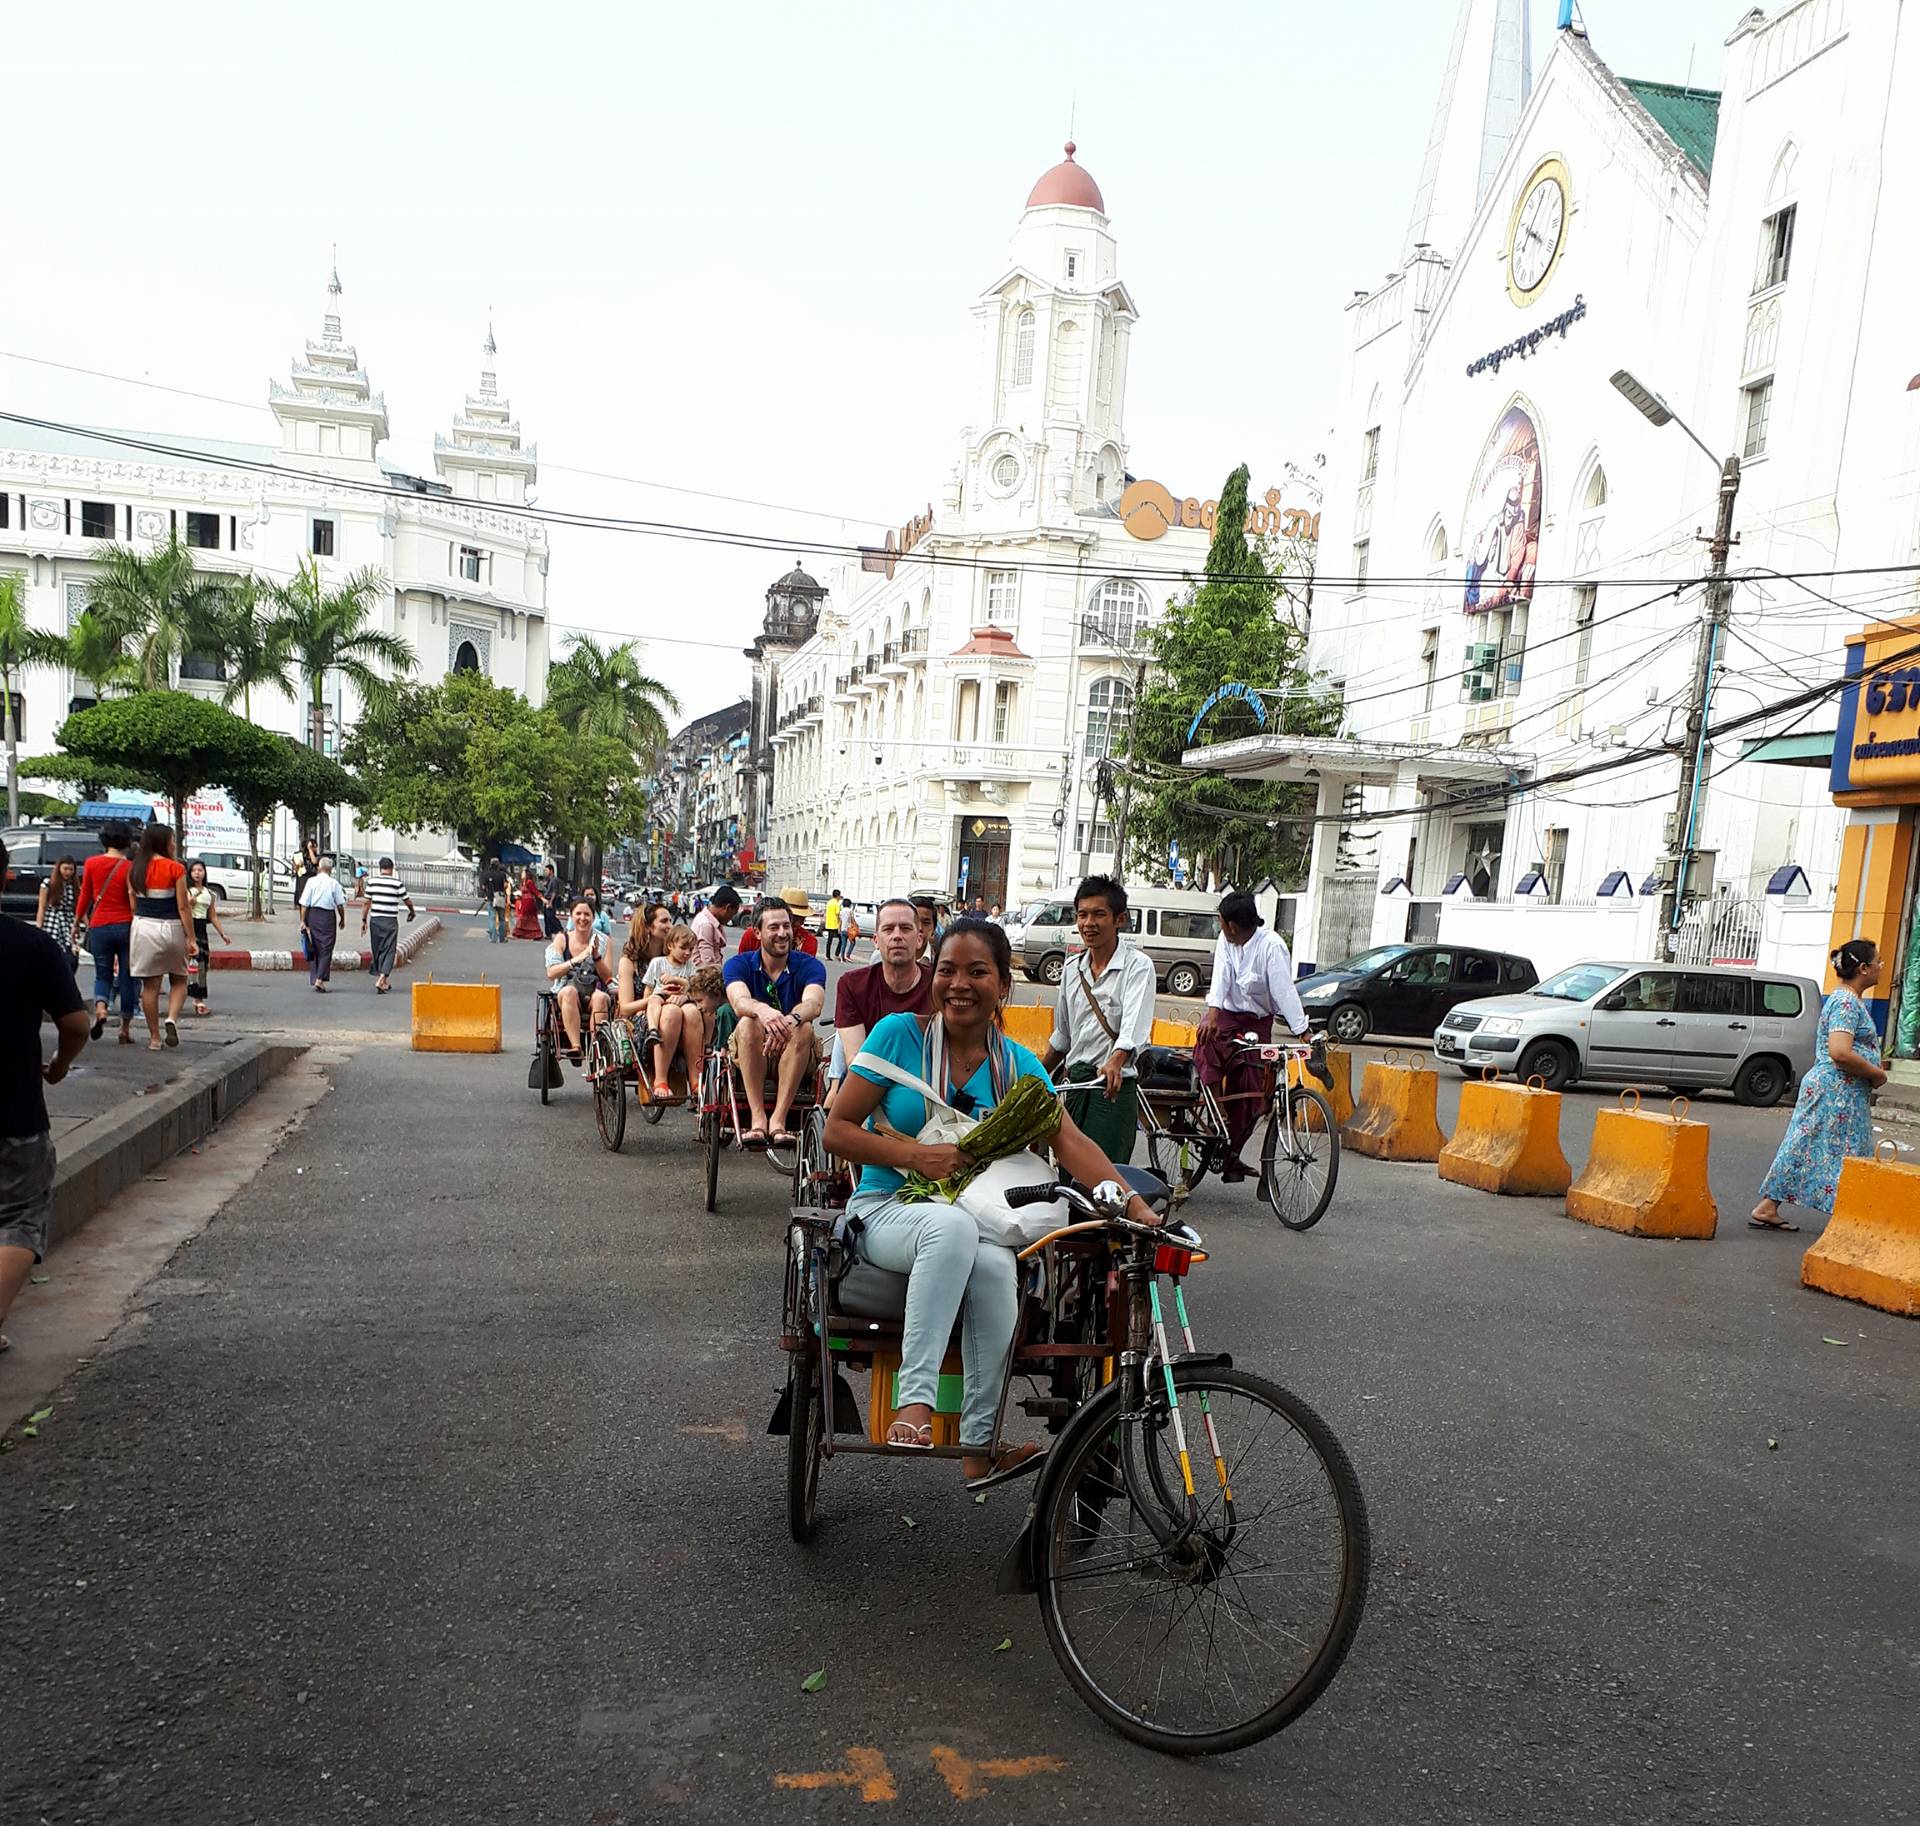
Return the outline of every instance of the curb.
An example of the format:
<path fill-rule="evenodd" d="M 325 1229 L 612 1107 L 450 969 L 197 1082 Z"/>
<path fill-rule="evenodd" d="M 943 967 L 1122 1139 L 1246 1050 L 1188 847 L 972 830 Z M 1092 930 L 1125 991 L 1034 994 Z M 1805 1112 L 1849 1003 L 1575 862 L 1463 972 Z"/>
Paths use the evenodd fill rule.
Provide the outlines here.
<path fill-rule="evenodd" d="M 265 949 L 212 949 L 210 953 L 210 968 L 217 969 L 272 971 L 305 970 L 308 961 L 304 951 Z M 396 967 L 408 964 L 424 945 L 443 929 L 441 919 L 429 913 L 404 933 L 397 948 Z M 336 948 L 333 954 L 333 968 L 343 971 L 364 971 L 370 967 L 371 953 L 365 950 Z"/>
<path fill-rule="evenodd" d="M 53 1191 L 50 1242 L 68 1240 L 121 1191 L 202 1137 L 307 1049 L 304 1045 L 255 1037 L 233 1042 L 206 1064 L 192 1067 L 152 1096 L 132 1099 L 120 1111 L 94 1119 L 77 1145 L 58 1147 Z"/>

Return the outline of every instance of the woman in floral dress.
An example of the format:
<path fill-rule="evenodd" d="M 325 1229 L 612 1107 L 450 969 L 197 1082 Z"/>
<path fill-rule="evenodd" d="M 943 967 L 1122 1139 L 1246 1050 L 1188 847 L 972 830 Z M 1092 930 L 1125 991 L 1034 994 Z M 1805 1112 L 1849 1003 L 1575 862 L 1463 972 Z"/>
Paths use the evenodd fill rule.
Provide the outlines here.
<path fill-rule="evenodd" d="M 1779 1205 L 1784 1201 L 1831 1215 L 1843 1160 L 1871 1153 L 1870 1092 L 1886 1082 L 1888 1074 L 1880 1065 L 1880 1037 L 1862 996 L 1880 981 L 1883 965 L 1874 941 L 1855 937 L 1830 954 L 1841 985 L 1825 999 L 1816 1031 L 1815 1061 L 1803 1079 L 1789 1126 L 1761 1189 L 1762 1196 L 1749 1221 L 1754 1227 L 1793 1231 L 1800 1227 L 1782 1218 Z"/>

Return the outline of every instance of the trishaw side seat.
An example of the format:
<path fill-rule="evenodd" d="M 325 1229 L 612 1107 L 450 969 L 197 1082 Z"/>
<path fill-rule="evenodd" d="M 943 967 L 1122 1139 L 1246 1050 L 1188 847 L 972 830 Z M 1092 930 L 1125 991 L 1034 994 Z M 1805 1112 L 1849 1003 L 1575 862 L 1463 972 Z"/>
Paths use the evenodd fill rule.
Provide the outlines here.
<path fill-rule="evenodd" d="M 1198 1097 L 1198 1081 L 1192 1051 L 1150 1045 L 1141 1049 L 1135 1061 L 1141 1091 Z"/>
<path fill-rule="evenodd" d="M 886 1270 L 863 1258 L 858 1258 L 849 1266 L 834 1285 L 832 1303 L 835 1311 L 853 1317 L 896 1323 L 904 1321 L 908 1283 L 908 1276 Z"/>

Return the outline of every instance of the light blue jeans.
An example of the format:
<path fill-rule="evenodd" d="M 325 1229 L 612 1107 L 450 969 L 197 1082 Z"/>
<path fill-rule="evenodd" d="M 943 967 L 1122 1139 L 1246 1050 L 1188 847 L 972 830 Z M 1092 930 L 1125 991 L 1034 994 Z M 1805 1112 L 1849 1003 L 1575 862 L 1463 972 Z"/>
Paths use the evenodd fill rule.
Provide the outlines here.
<path fill-rule="evenodd" d="M 859 1248 L 876 1266 L 909 1276 L 897 1406 L 935 1405 L 941 1361 L 959 1315 L 964 1376 L 960 1439 L 966 1450 L 991 1451 L 1003 1377 L 1018 1315 L 1018 1266 L 1014 1250 L 982 1240 L 974 1219 L 959 1207 L 938 1202 L 904 1204 L 883 1193 L 856 1194 L 848 1209 L 865 1223 Z"/>

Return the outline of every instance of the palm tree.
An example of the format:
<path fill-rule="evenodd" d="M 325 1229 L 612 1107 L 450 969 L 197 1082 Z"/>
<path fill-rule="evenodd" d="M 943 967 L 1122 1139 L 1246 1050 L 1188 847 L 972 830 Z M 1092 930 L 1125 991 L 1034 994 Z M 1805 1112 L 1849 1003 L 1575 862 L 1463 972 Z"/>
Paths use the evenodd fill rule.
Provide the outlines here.
<path fill-rule="evenodd" d="M 392 680 L 379 666 L 397 675 L 411 672 L 415 662 L 412 647 L 402 638 L 367 625 L 387 587 L 383 574 L 371 566 L 349 574 L 332 591 L 327 588 L 313 559 L 304 559 L 290 581 L 272 587 L 269 594 L 276 617 L 283 625 L 288 649 L 308 681 L 308 746 L 323 747 L 316 738 L 323 720 L 327 674 L 334 671 L 354 686 L 364 703 L 378 703 L 390 693 Z"/>
<path fill-rule="evenodd" d="M 16 574 L 0 575 L 0 720 L 4 720 L 4 739 L 7 761 L 7 816 L 10 826 L 20 822 L 17 743 L 19 734 L 13 709 L 15 677 L 28 669 L 65 667 L 68 660 L 67 644 L 58 634 L 32 626 L 27 619 L 23 578 Z"/>
<path fill-rule="evenodd" d="M 197 571 L 191 551 L 171 532 L 166 542 L 144 555 L 130 546 L 110 543 L 100 555 L 102 570 L 89 584 L 89 613 L 97 616 L 101 634 L 135 662 L 140 689 L 166 688 L 172 681 L 172 665 L 183 654 L 193 650 L 194 635 L 214 613 L 227 581 Z"/>
<path fill-rule="evenodd" d="M 251 695 L 253 688 L 270 686 L 297 699 L 290 626 L 270 591 L 249 573 L 225 590 L 201 624 L 193 630 L 195 650 L 221 657 L 225 680 L 222 705 L 230 710 L 238 702 L 248 723 L 253 721 Z M 249 819 L 250 917 L 263 918 L 258 823 Z"/>
<path fill-rule="evenodd" d="M 547 705 L 573 735 L 609 737 L 623 744 L 646 768 L 669 740 L 668 715 L 679 714 L 680 702 L 668 686 L 640 670 L 636 642 L 626 641 L 608 648 L 586 634 L 571 633 L 564 658 L 549 666 Z M 598 882 L 602 863 L 601 846 L 595 843 L 592 861 L 593 878 Z"/>
<path fill-rule="evenodd" d="M 640 671 L 636 642 L 626 641 L 607 648 L 586 634 L 570 633 L 565 657 L 548 668 L 548 706 L 572 734 L 607 736 L 623 742 L 641 761 L 648 761 L 666 745 L 670 734 L 667 718 L 680 712 L 679 699 L 664 683 Z"/>
<path fill-rule="evenodd" d="M 127 692 L 138 687 L 138 667 L 125 651 L 123 644 L 91 609 L 87 609 L 75 620 L 67 641 L 69 666 L 78 677 L 92 684 L 96 700 L 105 697 L 111 689 Z"/>

